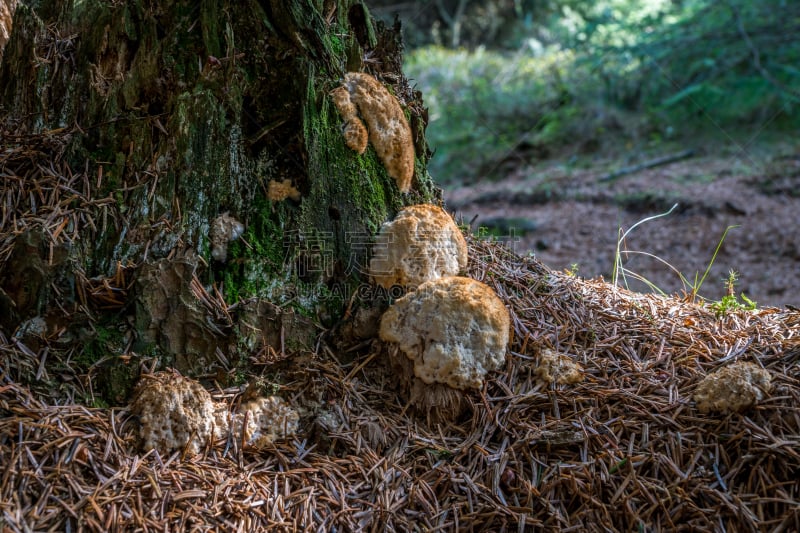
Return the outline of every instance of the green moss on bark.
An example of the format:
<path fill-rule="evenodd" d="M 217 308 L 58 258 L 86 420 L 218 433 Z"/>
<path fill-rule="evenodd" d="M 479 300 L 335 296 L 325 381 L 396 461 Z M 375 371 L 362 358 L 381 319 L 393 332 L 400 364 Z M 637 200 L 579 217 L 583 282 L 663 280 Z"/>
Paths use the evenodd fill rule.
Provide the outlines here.
<path fill-rule="evenodd" d="M 204 0 L 197 5 L 186 2 L 73 2 L 53 0 L 19 7 L 14 35 L 6 48 L 0 75 L 2 106 L 23 132 L 36 133 L 69 127 L 70 139 L 66 159 L 76 173 L 86 169 L 87 194 L 94 200 L 112 198 L 93 211 L 93 223 L 82 226 L 70 260 L 88 277 L 111 277 L 118 262 L 140 265 L 140 271 L 155 261 L 168 261 L 192 248 L 202 258 L 195 273 L 202 284 L 222 283 L 228 303 L 255 296 L 294 307 L 301 316 L 336 318 L 349 291 L 364 278 L 369 241 L 381 224 L 405 205 L 433 199 L 423 161 L 418 159 L 416 190 L 406 196 L 399 192 L 372 149 L 359 156 L 346 147 L 340 130 L 341 120 L 328 95 L 347 70 L 362 68 L 362 55 L 383 43 L 363 3 L 302 0 L 232 3 Z M 219 264 L 211 258 L 208 232 L 213 219 L 227 211 L 247 226 L 243 241 L 230 244 L 228 262 Z M 270 202 L 266 197 L 270 180 L 288 180 L 301 191 L 300 201 Z"/>

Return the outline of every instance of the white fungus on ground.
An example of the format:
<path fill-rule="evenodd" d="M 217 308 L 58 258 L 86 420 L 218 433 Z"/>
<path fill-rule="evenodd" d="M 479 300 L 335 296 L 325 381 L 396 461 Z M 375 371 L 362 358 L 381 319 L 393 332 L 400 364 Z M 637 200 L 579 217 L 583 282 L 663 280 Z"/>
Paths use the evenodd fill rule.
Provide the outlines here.
<path fill-rule="evenodd" d="M 427 384 L 440 383 L 459 390 L 480 388 L 487 371 L 498 369 L 503 364 L 509 338 L 510 320 L 509 314 L 502 302 L 490 287 L 473 279 L 462 277 L 446 277 L 424 283 L 414 291 L 397 300 L 384 314 L 381 320 L 379 336 L 384 341 L 396 344 L 399 349 L 413 364 L 413 375 Z"/>
<path fill-rule="evenodd" d="M 715 371 L 704 378 L 698 385 L 694 395 L 698 410 L 705 413 L 713 411 L 720 412 L 741 412 L 753 406 L 759 401 L 763 400 L 771 389 L 771 377 L 768 371 L 753 363 L 739 361 Z"/>
<path fill-rule="evenodd" d="M 258 398 L 242 405 L 237 412 L 233 421 L 233 432 L 236 439 L 241 438 L 246 447 L 260 449 L 271 444 L 277 440 L 283 439 L 293 435 L 298 431 L 299 414 L 280 397 L 272 396 L 264 398 Z"/>
<path fill-rule="evenodd" d="M 463 235 L 449 214 L 436 205 L 421 204 L 407 207 L 400 211 L 393 221 L 384 223 L 381 228 L 373 248 L 373 256 L 370 262 L 370 277 L 385 289 L 397 285 L 413 289 L 423 283 L 443 277 L 454 276 L 466 269 L 468 260 L 467 244 Z"/>
<path fill-rule="evenodd" d="M 138 386 L 130 407 L 131 412 L 139 417 L 142 448 L 146 451 L 154 449 L 163 455 L 176 451 L 185 451 L 189 455 L 197 454 L 206 446 L 221 441 L 232 430 L 234 437 L 247 448 L 261 449 L 275 441 L 294 435 L 298 431 L 299 414 L 280 397 L 257 398 L 241 405 L 234 415 L 230 413 L 227 403 L 213 401 L 211 395 L 196 381 L 168 371 L 143 376 Z"/>
<path fill-rule="evenodd" d="M 568 356 L 557 352 L 547 348 L 543 348 L 539 355 L 538 362 L 538 366 L 535 371 L 537 378 L 541 381 L 547 384 L 551 383 L 560 384 L 573 384 L 581 382 L 584 377 L 581 365 Z"/>
<path fill-rule="evenodd" d="M 174 373 L 161 372 L 150 375 L 144 375 L 137 388 L 131 406 L 131 412 L 139 417 L 142 446 L 145 451 L 155 449 L 160 453 L 165 455 L 177 450 L 186 450 L 188 454 L 193 455 L 197 453 L 211 441 L 221 437 L 227 429 L 226 406 L 214 402 L 208 392 L 197 382 Z"/>

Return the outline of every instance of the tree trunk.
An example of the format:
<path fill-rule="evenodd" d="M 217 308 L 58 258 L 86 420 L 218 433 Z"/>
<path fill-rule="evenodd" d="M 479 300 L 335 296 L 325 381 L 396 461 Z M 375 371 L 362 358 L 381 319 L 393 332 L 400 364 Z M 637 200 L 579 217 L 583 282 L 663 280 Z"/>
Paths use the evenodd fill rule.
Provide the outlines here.
<path fill-rule="evenodd" d="M 29 347 L 46 344 L 65 356 L 59 364 L 78 373 L 90 371 L 106 402 L 122 401 L 140 364 L 174 366 L 183 372 L 226 379 L 247 371 L 249 362 L 270 360 L 297 349 L 312 348 L 319 329 L 336 323 L 359 283 L 363 283 L 368 245 L 378 226 L 404 205 L 434 200 L 437 192 L 425 170 L 424 112 L 419 94 L 411 90 L 401 72 L 399 31 L 374 23 L 364 4 L 350 0 L 267 0 L 229 3 L 212 0 L 148 2 L 42 0 L 19 5 L 0 69 L 0 95 L 2 106 L 2 219 L 0 229 L 0 328 Z M 412 192 L 402 195 L 371 148 L 360 156 L 345 146 L 340 117 L 329 96 L 347 71 L 370 71 L 399 98 L 411 120 L 417 155 Z M 243 225 L 243 237 L 219 248 L 210 236 L 225 213 Z M 31 379 L 36 369 L 15 369 Z"/>
<path fill-rule="evenodd" d="M 0 61 L 2 58 L 2 52 L 5 45 L 8 40 L 12 24 L 13 14 L 16 7 L 17 0 L 0 0 Z"/>

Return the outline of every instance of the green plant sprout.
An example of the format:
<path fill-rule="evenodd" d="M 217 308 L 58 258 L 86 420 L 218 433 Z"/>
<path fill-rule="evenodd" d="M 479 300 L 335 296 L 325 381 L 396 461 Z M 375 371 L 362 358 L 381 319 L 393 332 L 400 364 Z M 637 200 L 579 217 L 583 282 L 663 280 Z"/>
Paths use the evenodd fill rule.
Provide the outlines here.
<path fill-rule="evenodd" d="M 738 274 L 735 270 L 731 269 L 725 282 L 726 291 L 726 295 L 722 297 L 719 301 L 711 303 L 710 307 L 715 313 L 716 317 L 721 317 L 732 311 L 739 310 L 755 310 L 757 307 L 757 303 L 749 298 L 743 293 L 741 295 L 741 303 L 735 293 L 735 286 L 738 279 Z"/>
<path fill-rule="evenodd" d="M 577 276 L 580 267 L 579 263 L 572 263 L 570 267 L 564 270 L 567 275 L 572 277 Z"/>
<path fill-rule="evenodd" d="M 637 227 L 646 222 L 669 215 L 679 206 L 676 202 L 668 211 L 642 219 L 623 232 L 620 227 L 619 231 L 620 235 L 617 241 L 612 278 L 612 286 L 618 286 L 619 278 L 622 278 L 625 288 L 628 288 L 627 278 L 630 277 L 643 283 L 652 290 L 662 295 L 666 295 L 666 293 L 646 278 L 624 267 L 622 261 L 622 245 L 627 236 Z M 729 231 L 739 226 L 731 225 L 726 228 L 722 235 L 702 276 L 696 273 L 693 282 L 689 280 L 684 274 L 665 260 L 653 254 L 646 252 L 625 250 L 625 254 L 640 254 L 657 260 L 676 273 L 683 285 L 683 289 L 686 296 L 686 300 L 693 303 L 698 297 L 698 293 L 708 276 Z M 751 301 L 742 295 L 748 306 Z"/>

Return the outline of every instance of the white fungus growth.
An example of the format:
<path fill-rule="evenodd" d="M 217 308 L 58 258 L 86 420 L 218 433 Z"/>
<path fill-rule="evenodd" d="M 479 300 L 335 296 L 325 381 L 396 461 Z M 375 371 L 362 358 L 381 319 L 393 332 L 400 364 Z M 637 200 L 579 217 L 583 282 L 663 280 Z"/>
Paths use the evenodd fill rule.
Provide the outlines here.
<path fill-rule="evenodd" d="M 508 312 L 493 290 L 481 282 L 463 277 L 447 277 L 424 283 L 414 291 L 399 299 L 385 312 L 381 320 L 379 336 L 383 341 L 396 343 L 405 356 L 413 362 L 413 374 L 427 384 L 440 383 L 459 390 L 480 387 L 487 371 L 499 368 L 504 361 L 506 348 L 509 338 L 510 318 Z"/>
<path fill-rule="evenodd" d="M 537 378 L 544 383 L 569 384 L 580 383 L 583 379 L 583 370 L 580 364 L 572 360 L 568 355 L 562 354 L 546 348 L 540 351 L 538 362 L 538 366 L 535 371 Z"/>
<path fill-rule="evenodd" d="M 698 410 L 705 413 L 713 411 L 720 412 L 741 412 L 753 406 L 759 401 L 765 398 L 771 389 L 771 377 L 768 371 L 753 363 L 739 361 L 722 368 L 706 376 L 698 385 L 694 395 Z"/>
<path fill-rule="evenodd" d="M 275 396 L 264 398 L 259 398 L 243 404 L 235 415 L 233 422 L 233 429 L 234 435 L 237 439 L 242 438 L 245 446 L 260 449 L 278 440 L 283 439 L 295 434 L 298 428 L 299 414 L 287 404 L 284 400 Z"/>
<path fill-rule="evenodd" d="M 466 241 L 450 215 L 437 205 L 421 204 L 403 208 L 393 221 L 384 223 L 381 228 L 373 248 L 373 256 L 370 262 L 370 276 L 378 284 L 385 288 L 395 285 L 414 288 L 425 282 L 448 276 L 454 276 L 466 269 L 468 258 Z"/>
<path fill-rule="evenodd" d="M 198 454 L 206 445 L 221 441 L 231 430 L 238 442 L 242 442 L 246 448 L 261 449 L 277 440 L 289 437 L 298 431 L 299 414 L 279 397 L 258 398 L 244 404 L 232 416 L 225 402 L 214 402 L 209 394 L 200 383 L 175 373 L 160 372 L 142 377 L 130 407 L 131 412 L 139 417 L 142 446 L 145 451 L 155 449 L 162 455 L 185 450 L 188 455 Z"/>
<path fill-rule="evenodd" d="M 156 449 L 160 453 L 165 455 L 177 450 L 185 450 L 191 455 L 198 453 L 210 441 L 221 437 L 227 429 L 226 418 L 224 414 L 225 406 L 216 404 L 206 390 L 196 381 L 169 372 L 160 372 L 155 374 L 144 376 L 138 386 L 131 407 L 131 413 L 138 415 L 141 424 L 140 433 L 144 450 Z"/>
<path fill-rule="evenodd" d="M 214 220 L 210 228 L 211 254 L 214 259 L 221 262 L 225 262 L 227 258 L 228 243 L 236 240 L 242 236 L 244 232 L 244 225 L 226 212 L 221 215 Z"/>

